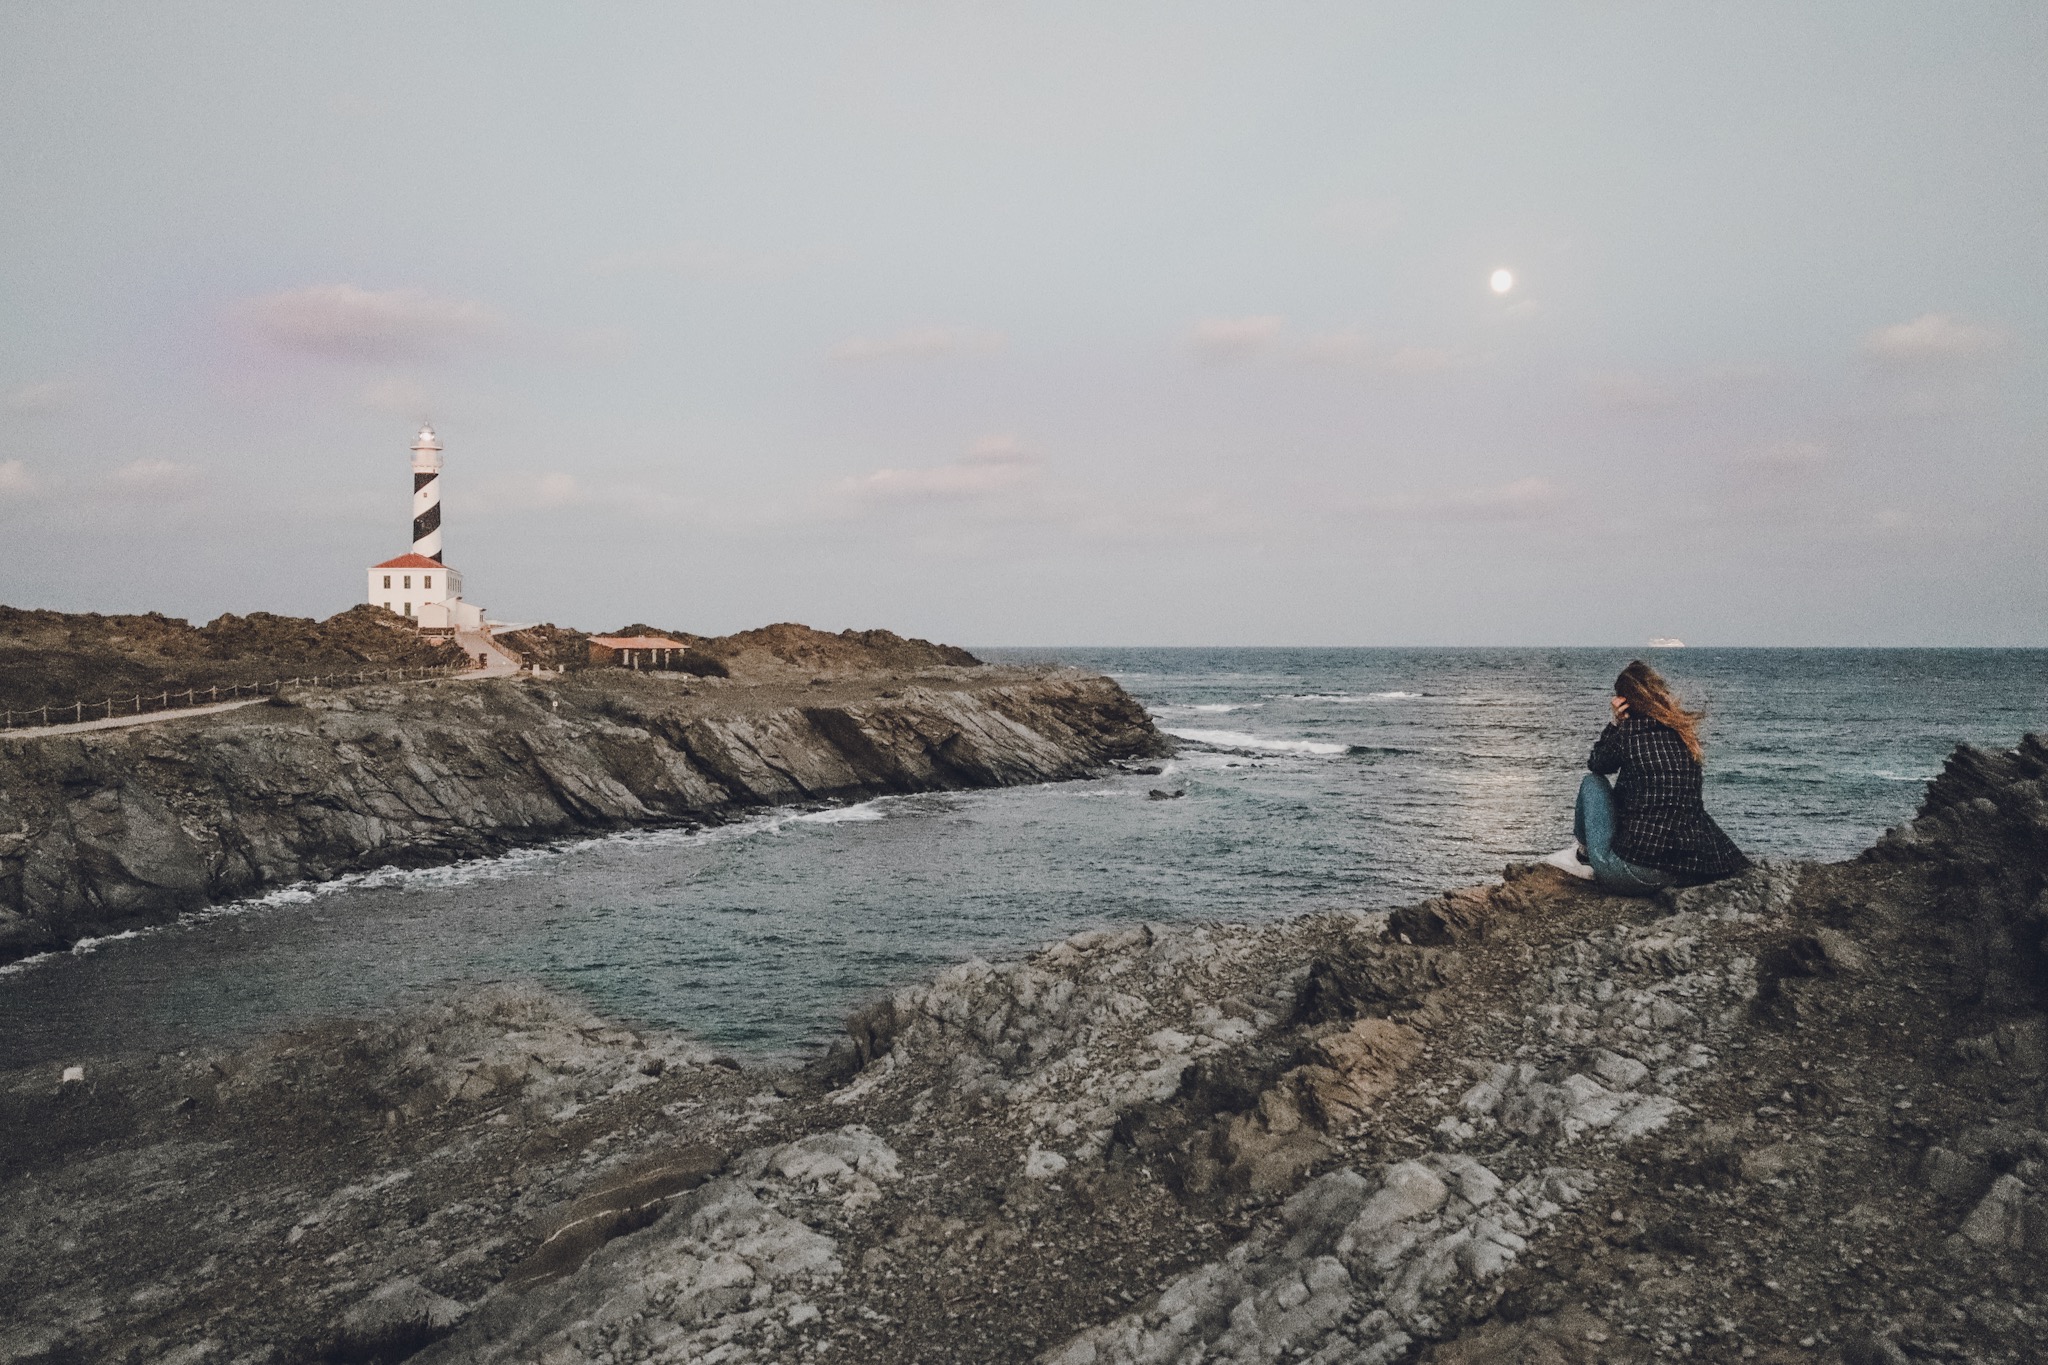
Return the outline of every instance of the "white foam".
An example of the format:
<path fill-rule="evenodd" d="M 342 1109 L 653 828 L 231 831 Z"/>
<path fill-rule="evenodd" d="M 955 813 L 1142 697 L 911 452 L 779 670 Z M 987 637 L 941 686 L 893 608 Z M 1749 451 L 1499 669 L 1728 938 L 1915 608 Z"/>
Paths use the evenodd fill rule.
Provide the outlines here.
<path fill-rule="evenodd" d="M 1178 738 L 1219 747 L 1273 752 L 1333 755 L 1347 753 L 1349 745 L 1298 739 L 1270 739 L 1230 730 L 1182 729 L 1167 728 L 1165 732 Z"/>
<path fill-rule="evenodd" d="M 851 805 L 806 813 L 793 817 L 792 823 L 828 824 L 853 823 L 880 821 L 886 818 L 883 810 L 879 808 L 879 801 L 869 801 Z"/>
<path fill-rule="evenodd" d="M 142 932 L 134 929 L 119 933 L 102 936 L 82 938 L 74 943 L 69 950 L 73 956 L 83 956 L 95 951 L 103 944 L 138 938 Z"/>

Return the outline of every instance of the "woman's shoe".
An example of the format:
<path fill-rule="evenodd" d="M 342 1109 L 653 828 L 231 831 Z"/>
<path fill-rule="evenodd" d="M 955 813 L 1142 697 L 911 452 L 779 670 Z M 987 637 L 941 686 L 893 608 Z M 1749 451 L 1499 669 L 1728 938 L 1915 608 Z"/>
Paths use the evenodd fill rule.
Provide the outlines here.
<path fill-rule="evenodd" d="M 1584 855 L 1581 849 L 1575 846 L 1562 849 L 1539 860 L 1540 864 L 1555 867 L 1569 875 L 1583 880 L 1592 880 L 1596 873 L 1583 859 Z"/>

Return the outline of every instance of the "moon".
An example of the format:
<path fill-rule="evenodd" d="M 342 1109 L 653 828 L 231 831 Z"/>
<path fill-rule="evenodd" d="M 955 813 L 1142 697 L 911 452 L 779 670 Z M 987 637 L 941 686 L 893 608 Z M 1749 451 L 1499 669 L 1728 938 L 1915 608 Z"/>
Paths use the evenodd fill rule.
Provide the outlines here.
<path fill-rule="evenodd" d="M 1515 282 L 1512 272 L 1503 268 L 1494 271 L 1490 278 L 1490 287 L 1494 293 L 1504 295 L 1512 289 Z"/>

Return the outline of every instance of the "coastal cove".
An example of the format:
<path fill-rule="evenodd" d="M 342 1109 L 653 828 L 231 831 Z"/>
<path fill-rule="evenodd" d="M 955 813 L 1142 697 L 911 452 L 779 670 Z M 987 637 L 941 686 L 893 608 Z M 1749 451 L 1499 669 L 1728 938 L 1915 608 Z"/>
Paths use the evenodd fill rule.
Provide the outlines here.
<path fill-rule="evenodd" d="M 988 650 L 1001 663 L 1064 663 L 1113 675 L 1181 745 L 1177 756 L 1050 784 L 918 794 L 764 811 L 715 828 L 630 831 L 275 892 L 178 924 L 10 969 L 0 976 L 0 1029 L 12 1062 L 199 1044 L 338 1015 L 369 1016 L 481 981 L 537 981 L 580 997 L 602 1013 L 755 1055 L 792 1055 L 818 1047 L 848 1010 L 879 992 L 974 956 L 1002 958 L 1080 929 L 1221 919 L 1263 921 L 1320 909 L 1382 908 L 1497 873 L 1502 863 L 1550 851 L 1568 838 L 1568 801 L 1621 650 Z M 1709 804 L 1746 850 L 1773 859 L 1846 857 L 1913 813 L 1923 785 L 1957 740 L 1994 744 L 2048 719 L 2048 654 L 2040 651 L 1689 651 L 1659 660 L 1710 712 Z"/>

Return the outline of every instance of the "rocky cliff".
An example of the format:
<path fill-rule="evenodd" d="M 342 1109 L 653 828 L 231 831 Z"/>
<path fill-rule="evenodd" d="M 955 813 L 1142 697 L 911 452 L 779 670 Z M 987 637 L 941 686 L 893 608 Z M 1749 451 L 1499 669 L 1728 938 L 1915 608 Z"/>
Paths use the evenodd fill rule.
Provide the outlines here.
<path fill-rule="evenodd" d="M 750 806 L 1077 777 L 1113 758 L 1157 752 L 1163 742 L 1140 707 L 1110 680 L 1074 672 L 975 668 L 841 674 L 770 684 L 605 670 L 513 681 L 458 680 L 292 693 L 243 710 L 122 730 L 0 739 L 0 956 L 17 956 L 276 886 L 379 865 L 442 862 L 577 833 L 653 824 L 719 820 Z"/>
<path fill-rule="evenodd" d="M 1959 751 L 1915 818 L 1854 863 L 1769 865 L 1722 884 L 1631 902 L 1537 867 L 1390 912 L 1362 909 L 1261 925 L 1143 926 L 1079 933 L 1019 963 L 968 962 L 862 1010 L 835 1052 L 802 1070 L 753 1070 L 685 1042 L 612 1027 L 559 999 L 506 988 L 392 1021 L 330 1025 L 233 1052 L 109 1060 L 0 1078 L 0 1282 L 0 1360 L 559 1362 L 1041 1361 L 1045 1365 L 1305 1361 L 1328 1365 L 1640 1365 L 1662 1360 L 1828 1365 L 2041 1362 L 2048 1333 L 2048 995 L 2040 971 L 2048 898 L 2048 746 L 2035 737 L 2006 753 Z"/>

